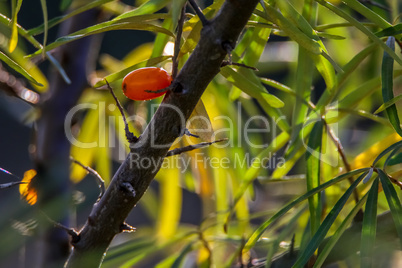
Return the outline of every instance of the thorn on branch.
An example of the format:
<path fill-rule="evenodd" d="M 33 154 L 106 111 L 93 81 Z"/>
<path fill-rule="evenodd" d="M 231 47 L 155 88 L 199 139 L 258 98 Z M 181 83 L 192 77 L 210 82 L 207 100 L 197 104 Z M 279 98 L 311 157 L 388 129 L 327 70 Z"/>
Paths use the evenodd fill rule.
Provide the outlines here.
<path fill-rule="evenodd" d="M 130 225 L 125 222 L 123 222 L 120 227 L 120 232 L 135 232 L 136 230 L 136 228 Z"/>
<path fill-rule="evenodd" d="M 70 156 L 70 160 L 74 163 L 80 166 L 85 169 L 88 173 L 94 176 L 97 182 L 100 189 L 100 193 L 98 199 L 98 201 L 102 197 L 105 191 L 105 185 L 104 181 L 98 172 L 93 169 L 90 167 L 86 166 L 77 160 Z"/>
<path fill-rule="evenodd" d="M 241 63 L 237 63 L 228 61 L 223 61 L 221 65 L 221 67 L 226 67 L 224 66 L 232 65 L 242 67 L 249 69 L 251 69 L 255 71 L 260 71 L 255 67 L 249 66 Z"/>
<path fill-rule="evenodd" d="M 222 139 L 221 139 L 210 142 L 203 142 L 195 145 L 191 145 L 180 148 L 178 148 L 171 150 L 167 152 L 166 157 L 182 154 L 182 153 L 205 147 L 212 145 L 212 144 L 229 140 L 226 138 Z"/>
<path fill-rule="evenodd" d="M 134 143 L 138 141 L 138 138 L 131 132 L 130 132 L 128 124 L 126 118 L 124 114 L 124 111 L 119 101 L 114 93 L 114 92 L 107 80 L 105 79 L 106 84 L 110 92 L 113 97 L 120 112 L 123 118 L 123 119 L 125 126 L 125 131 L 126 137 L 129 143 Z"/>
<path fill-rule="evenodd" d="M 64 226 L 64 225 L 57 222 L 51 219 L 47 214 L 42 211 L 41 212 L 49 222 L 51 222 L 55 227 L 63 230 L 67 232 L 68 235 L 70 235 L 72 240 L 71 241 L 73 244 L 78 242 L 80 239 L 79 233 L 73 228 L 71 228 Z"/>
<path fill-rule="evenodd" d="M 185 127 L 183 134 L 181 135 L 191 136 L 189 137 L 201 138 L 197 135 L 193 134 L 186 128 Z"/>
<path fill-rule="evenodd" d="M 207 26 L 210 22 L 206 18 L 202 12 L 201 8 L 198 5 L 194 0 L 189 0 L 189 2 L 192 7 L 202 23 L 203 27 Z"/>

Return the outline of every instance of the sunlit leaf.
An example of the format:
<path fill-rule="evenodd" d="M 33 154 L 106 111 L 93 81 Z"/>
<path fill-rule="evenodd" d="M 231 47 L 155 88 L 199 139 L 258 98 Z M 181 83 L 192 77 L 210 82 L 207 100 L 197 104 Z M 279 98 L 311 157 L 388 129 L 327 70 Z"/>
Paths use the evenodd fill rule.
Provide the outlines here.
<path fill-rule="evenodd" d="M 16 62 L 1 51 L 0 52 L 0 60 L 7 64 L 10 67 L 22 75 L 31 82 L 39 86 L 43 86 L 41 83 L 37 82 L 35 78 L 26 70 L 25 70 L 23 66 L 20 65 Z"/>
<path fill-rule="evenodd" d="M 12 16 L 13 18 L 11 22 L 11 30 L 12 28 L 11 36 L 9 42 L 9 52 L 12 53 L 16 47 L 18 42 L 18 35 L 17 20 L 18 14 L 20 10 L 22 4 L 22 0 L 13 0 L 11 1 L 12 5 Z"/>
<path fill-rule="evenodd" d="M 35 178 L 37 174 L 36 170 L 32 169 L 31 169 L 27 171 L 26 171 L 22 180 L 23 183 L 19 185 L 19 190 L 21 197 L 22 198 L 27 201 L 28 204 L 33 205 L 37 202 L 37 191 L 32 185 L 32 183 Z"/>
<path fill-rule="evenodd" d="M 268 104 L 274 108 L 279 108 L 284 106 L 284 103 L 280 99 L 273 95 L 268 93 L 266 89 L 260 84 L 256 84 L 247 77 L 243 75 L 237 70 L 227 66 L 221 69 L 221 74 L 227 78 L 229 82 L 230 82 L 237 87 L 247 94 L 257 99 L 265 100 Z"/>
<path fill-rule="evenodd" d="M 113 30 L 140 30 L 163 33 L 170 36 L 174 37 L 174 34 L 168 30 L 157 25 L 152 23 L 152 21 L 163 18 L 167 15 L 164 14 L 153 14 L 149 15 L 141 15 L 124 19 L 114 20 L 105 22 L 92 26 L 86 28 L 56 39 L 56 41 L 43 48 L 48 51 L 65 44 L 79 39 L 91 35 Z M 40 54 L 43 50 L 39 50 L 29 56 L 34 56 Z"/>
<path fill-rule="evenodd" d="M 202 141 L 210 142 L 213 141 L 214 133 L 211 122 L 205 107 L 202 101 L 203 100 L 199 100 L 190 117 L 188 120 L 189 125 L 188 129 L 191 133 L 196 135 L 200 137 Z"/>

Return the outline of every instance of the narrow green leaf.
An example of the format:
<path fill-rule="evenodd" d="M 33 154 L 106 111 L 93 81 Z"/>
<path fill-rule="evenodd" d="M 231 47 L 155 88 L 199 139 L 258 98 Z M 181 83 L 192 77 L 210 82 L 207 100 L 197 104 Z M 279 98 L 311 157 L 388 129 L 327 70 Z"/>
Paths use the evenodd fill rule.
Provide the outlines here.
<path fill-rule="evenodd" d="M 269 246 L 267 251 L 268 253 L 266 259 L 267 261 L 265 267 L 267 268 L 271 267 L 271 265 L 272 259 L 277 252 L 279 248 L 281 242 L 287 238 L 295 228 L 295 226 L 298 222 L 298 221 L 306 209 L 306 206 L 300 207 L 288 221 L 286 221 L 286 225 L 284 227 L 279 233 L 276 239 Z"/>
<path fill-rule="evenodd" d="M 379 174 L 383 190 L 390 208 L 396 229 L 399 237 L 400 243 L 401 247 L 402 245 L 402 206 L 398 196 L 395 189 L 393 185 L 390 181 L 388 177 L 383 170 L 379 169 L 378 170 L 378 174 Z"/>
<path fill-rule="evenodd" d="M 148 1 L 147 1 L 137 8 L 129 11 L 116 17 L 117 20 L 127 18 L 134 17 L 140 15 L 151 14 L 156 12 L 163 8 L 169 3 L 170 3 L 170 0 L 150 0 Z"/>
<path fill-rule="evenodd" d="M 325 245 L 322 250 L 318 253 L 318 256 L 315 263 L 313 267 L 321 267 L 324 263 L 325 260 L 332 250 L 335 245 L 347 228 L 352 222 L 356 215 L 364 204 L 366 202 L 368 194 L 365 194 L 353 208 L 351 211 L 342 222 L 341 224 Z"/>
<path fill-rule="evenodd" d="M 113 30 L 142 30 L 154 32 L 159 32 L 174 37 L 174 34 L 168 30 L 160 26 L 153 24 L 150 22 L 161 18 L 165 18 L 166 14 L 153 14 L 149 15 L 140 15 L 135 17 L 131 17 L 126 19 L 115 20 L 109 21 L 92 26 L 86 28 L 65 36 L 59 38 L 54 42 L 43 48 L 48 51 L 72 41 L 74 41 L 87 36 Z M 41 49 L 30 55 L 31 57 L 39 54 L 43 51 Z"/>
<path fill-rule="evenodd" d="M 176 259 L 174 261 L 171 267 L 172 268 L 180 268 L 181 266 L 181 264 L 188 253 L 192 251 L 193 246 L 194 242 L 192 241 L 186 245 L 180 252 Z"/>
<path fill-rule="evenodd" d="M 350 7 L 374 23 L 379 27 L 382 28 L 386 28 L 391 26 L 391 24 L 378 14 L 367 7 L 360 2 L 356 0 L 341 0 L 344 2 Z"/>
<path fill-rule="evenodd" d="M 402 33 L 402 24 L 398 24 L 384 29 L 374 34 L 378 37 L 393 36 L 395 36 Z"/>
<path fill-rule="evenodd" d="M 312 196 L 337 183 L 353 176 L 369 170 L 368 168 L 363 168 L 365 169 L 360 169 L 351 171 L 340 175 L 320 185 L 320 186 L 309 191 L 305 194 L 297 198 L 289 203 L 283 207 L 274 215 L 269 219 L 259 226 L 253 233 L 248 240 L 245 246 L 245 252 L 252 248 L 267 228 L 274 222 L 285 214 L 290 210 L 300 203 Z"/>
<path fill-rule="evenodd" d="M 402 95 L 398 95 L 398 96 L 391 99 L 392 100 L 387 101 L 378 108 L 374 113 L 375 114 L 377 114 L 385 110 L 393 105 L 397 102 L 401 100 L 402 99 Z"/>
<path fill-rule="evenodd" d="M 350 15 L 345 12 L 341 9 L 335 6 L 334 5 L 323 0 L 316 0 L 318 3 L 327 8 L 339 16 L 350 22 L 350 23 L 366 35 L 370 39 L 375 43 L 376 43 L 382 47 L 391 57 L 401 65 L 402 65 L 402 59 L 393 51 L 380 39 L 377 36 L 361 23 L 354 18 Z"/>
<path fill-rule="evenodd" d="M 309 136 L 308 146 L 306 154 L 306 161 L 307 165 L 306 176 L 306 180 L 307 190 L 309 191 L 316 188 L 320 185 L 320 165 L 321 147 L 323 131 L 323 122 L 324 121 L 320 120 L 315 123 L 313 128 Z M 309 203 L 310 216 L 311 222 L 311 231 L 313 235 L 318 229 L 320 225 L 321 213 L 322 208 L 321 205 L 321 196 L 319 192 L 317 195 L 312 196 L 308 199 Z"/>
<path fill-rule="evenodd" d="M 402 141 L 398 141 L 400 142 L 397 142 L 392 145 L 380 153 L 373 162 L 372 166 L 375 166 L 378 161 L 388 153 L 393 150 L 398 149 L 402 147 Z"/>
<path fill-rule="evenodd" d="M 20 65 L 5 54 L 1 51 L 0 52 L 0 60 L 7 64 L 10 67 L 22 75 L 31 82 L 39 86 L 43 86 L 43 85 L 35 80 L 35 78 L 30 75 L 27 70 L 25 70 L 23 66 Z"/>
<path fill-rule="evenodd" d="M 391 158 L 390 159 L 387 164 L 389 165 L 387 166 L 390 166 L 400 164 L 402 163 L 402 153 L 400 153 Z"/>
<path fill-rule="evenodd" d="M 40 0 L 41 4 L 42 11 L 43 15 L 44 27 L 43 47 L 45 47 L 43 50 L 42 54 L 45 55 L 47 42 L 48 34 L 48 14 L 46 0 Z"/>
<path fill-rule="evenodd" d="M 301 252 L 296 262 L 293 266 L 295 268 L 302 268 L 308 261 L 325 237 L 330 228 L 341 211 L 352 193 L 357 186 L 365 176 L 366 172 L 362 173 L 345 192 L 342 196 L 337 202 L 326 217 L 323 222 L 318 229 L 303 252 Z"/>
<path fill-rule="evenodd" d="M 18 14 L 20 10 L 22 4 L 22 0 L 13 0 L 11 1 L 12 5 L 12 18 L 13 18 L 11 22 L 11 36 L 9 42 L 9 52 L 12 53 L 15 49 L 17 45 L 18 41 L 18 33 L 17 20 Z"/>
<path fill-rule="evenodd" d="M 96 88 L 106 85 L 105 79 L 110 83 L 123 78 L 124 76 L 130 72 L 139 68 L 145 67 L 148 66 L 153 66 L 171 58 L 171 56 L 159 56 L 161 57 L 152 58 L 138 63 L 134 65 L 117 72 L 116 72 L 105 77 L 101 80 L 97 82 L 94 86 Z"/>
<path fill-rule="evenodd" d="M 250 80 L 248 76 L 243 75 L 240 71 L 227 66 L 221 69 L 221 74 L 225 77 L 234 85 L 250 96 L 259 99 L 265 100 L 271 107 L 278 108 L 283 107 L 284 103 L 280 99 L 273 95 L 268 93 L 266 89 L 260 84 L 257 84 Z"/>
<path fill-rule="evenodd" d="M 97 0 L 89 3 L 73 10 L 69 13 L 65 15 L 56 17 L 49 20 L 48 21 L 48 29 L 49 29 L 72 17 L 88 10 L 92 9 L 101 5 L 115 0 Z M 36 35 L 40 34 L 44 32 L 45 25 L 43 24 L 38 26 L 27 31 L 28 34 L 32 35 Z"/>
<path fill-rule="evenodd" d="M 293 22 L 290 21 L 286 18 L 280 12 L 270 5 L 266 5 L 266 10 L 269 16 L 264 18 L 268 20 L 268 21 L 272 21 L 291 38 L 308 51 L 312 53 L 317 55 L 321 54 L 322 49 L 317 41 L 311 38 L 304 33 L 295 26 Z"/>
<path fill-rule="evenodd" d="M 361 260 L 361 267 L 365 267 L 369 268 L 372 267 L 372 258 L 374 255 L 374 250 L 376 234 L 377 222 L 377 212 L 378 190 L 379 180 L 377 177 L 373 182 L 373 183 L 368 193 L 368 197 L 364 213 L 362 229 L 362 233 L 360 250 Z"/>
<path fill-rule="evenodd" d="M 72 0 L 62 0 L 60 4 L 60 10 L 64 12 L 65 11 L 69 8 L 72 2 Z"/>
<path fill-rule="evenodd" d="M 384 52 L 382 63 L 381 73 L 382 89 L 382 94 L 384 102 L 388 102 L 394 98 L 393 89 L 393 71 L 394 59 L 386 52 Z M 402 130 L 400 126 L 400 122 L 395 104 L 389 106 L 386 110 L 389 120 L 397 133 L 402 137 Z M 388 37 L 386 44 L 393 52 L 395 49 L 395 37 Z"/>
<path fill-rule="evenodd" d="M 340 100 L 339 103 L 338 107 L 342 109 L 351 109 L 355 107 L 361 102 L 362 98 L 368 97 L 369 96 L 374 93 L 377 89 L 381 87 L 381 77 L 376 77 L 371 79 L 357 87 L 357 88 L 347 95 Z M 394 78 L 396 78 L 402 75 L 402 70 L 398 70 L 394 72 Z"/>
<path fill-rule="evenodd" d="M 374 50 L 378 47 L 378 44 L 374 43 L 372 43 L 357 54 L 344 66 L 343 67 L 343 73 L 339 73 L 338 75 L 338 79 L 339 85 L 343 84 L 343 83 L 354 71 L 362 62 L 366 57 L 372 54 Z"/>

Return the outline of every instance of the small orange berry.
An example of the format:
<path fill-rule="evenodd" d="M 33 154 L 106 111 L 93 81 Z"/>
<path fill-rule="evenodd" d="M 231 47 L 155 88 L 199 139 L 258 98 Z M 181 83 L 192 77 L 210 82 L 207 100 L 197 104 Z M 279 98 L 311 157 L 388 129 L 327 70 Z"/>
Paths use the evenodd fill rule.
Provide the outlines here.
<path fill-rule="evenodd" d="M 122 85 L 123 92 L 128 99 L 137 100 L 148 100 L 156 98 L 165 94 L 167 91 L 155 93 L 146 91 L 155 91 L 163 89 L 169 86 L 172 81 L 172 77 L 164 69 L 155 67 L 145 67 L 133 71 L 129 73 L 124 77 Z"/>

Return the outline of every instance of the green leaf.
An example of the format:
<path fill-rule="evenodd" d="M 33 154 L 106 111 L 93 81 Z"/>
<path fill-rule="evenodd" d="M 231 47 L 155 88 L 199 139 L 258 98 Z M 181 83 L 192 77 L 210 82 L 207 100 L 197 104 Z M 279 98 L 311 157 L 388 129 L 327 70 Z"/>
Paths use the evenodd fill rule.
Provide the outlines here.
<path fill-rule="evenodd" d="M 402 24 L 396 24 L 398 25 L 391 26 L 380 31 L 374 34 L 378 37 L 393 36 L 395 36 L 402 33 Z"/>
<path fill-rule="evenodd" d="M 314 253 L 325 237 L 327 233 L 342 209 L 343 209 L 347 201 L 354 190 L 364 177 L 365 177 L 366 173 L 365 172 L 359 176 L 345 192 L 342 196 L 337 202 L 326 217 L 323 222 L 319 227 L 317 231 L 312 238 L 305 249 L 300 254 L 296 262 L 293 266 L 295 268 L 302 268 L 307 263 L 310 258 Z"/>
<path fill-rule="evenodd" d="M 294 232 L 295 227 L 300 219 L 300 218 L 306 209 L 306 206 L 300 207 L 288 221 L 286 221 L 286 225 L 284 227 L 279 233 L 276 239 L 268 247 L 266 260 L 267 260 L 265 267 L 269 268 L 271 265 L 272 260 L 274 256 L 277 252 L 280 247 L 280 243 L 286 239 L 291 233 L 292 232 Z"/>
<path fill-rule="evenodd" d="M 372 258 L 374 255 L 375 240 L 376 236 L 377 220 L 377 210 L 378 190 L 379 180 L 377 177 L 373 182 L 373 183 L 368 193 L 368 197 L 364 213 L 362 229 L 361 245 L 360 247 L 361 263 L 360 267 L 365 267 L 369 268 L 372 267 Z"/>
<path fill-rule="evenodd" d="M 48 51 L 65 44 L 79 39 L 91 35 L 113 30 L 142 30 L 154 32 L 159 32 L 174 37 L 174 34 L 168 30 L 160 26 L 151 23 L 149 22 L 166 17 L 166 14 L 153 14 L 149 15 L 140 15 L 135 17 L 131 17 L 126 19 L 115 20 L 109 21 L 92 26 L 86 28 L 65 36 L 59 38 L 54 42 L 43 48 Z M 39 54 L 43 51 L 41 49 L 30 55 L 31 57 Z"/>
<path fill-rule="evenodd" d="M 358 1 L 356 0 L 343 0 L 348 6 L 358 12 L 365 17 L 374 23 L 379 27 L 382 28 L 386 28 L 391 26 L 391 24 L 378 14 L 367 7 Z"/>
<path fill-rule="evenodd" d="M 0 60 L 7 64 L 10 67 L 22 75 L 31 82 L 39 86 L 43 86 L 43 85 L 35 80 L 35 78 L 30 75 L 27 70 L 24 69 L 24 68 L 1 51 L 0 52 Z"/>
<path fill-rule="evenodd" d="M 374 161 L 372 165 L 373 166 L 375 166 L 378 161 L 388 153 L 393 150 L 394 150 L 398 149 L 402 147 L 402 141 L 398 141 L 400 142 L 397 142 L 393 144 L 379 154 Z"/>
<path fill-rule="evenodd" d="M 390 49 L 387 45 L 372 32 L 361 23 L 351 16 L 339 8 L 330 3 L 327 2 L 322 0 L 316 0 L 318 3 L 327 8 L 339 16 L 350 22 L 350 23 L 366 35 L 370 39 L 375 43 L 376 43 L 382 47 L 389 55 L 401 65 L 402 65 L 402 59 L 398 57 L 396 53 Z"/>
<path fill-rule="evenodd" d="M 48 23 L 48 29 L 49 29 L 72 17 L 88 10 L 92 9 L 101 5 L 115 0 L 97 0 L 89 3 L 73 10 L 69 13 L 65 15 L 56 17 L 49 20 L 48 19 L 47 25 Z M 38 26 L 27 31 L 28 35 L 36 35 L 40 34 L 44 32 L 45 25 L 43 24 Z M 68 0 L 62 0 L 65 1 L 70 1 Z"/>
<path fill-rule="evenodd" d="M 393 105 L 397 102 L 401 100 L 402 99 L 402 95 L 398 95 L 398 96 L 391 99 L 392 100 L 387 101 L 378 108 L 374 113 L 375 114 L 377 114 L 385 110 Z"/>
<path fill-rule="evenodd" d="M 163 8 L 169 3 L 170 3 L 170 0 L 150 0 L 148 1 L 147 1 L 139 7 L 135 9 L 122 14 L 115 18 L 117 20 L 133 17 L 140 15 L 151 14 L 156 12 Z"/>
<path fill-rule="evenodd" d="M 384 102 L 390 101 L 394 98 L 393 89 L 393 67 L 394 61 L 392 57 L 386 52 L 384 52 L 382 63 L 381 73 L 382 89 L 382 94 Z M 397 133 L 402 137 L 402 130 L 400 126 L 400 122 L 395 104 L 391 105 L 386 110 L 389 120 Z M 386 44 L 393 52 L 395 49 L 395 37 L 388 37 Z"/>
<path fill-rule="evenodd" d="M 60 10 L 64 12 L 65 11 L 71 6 L 72 0 L 62 0 L 60 4 Z"/>
<path fill-rule="evenodd" d="M 402 245 L 402 206 L 398 196 L 393 185 L 390 181 L 388 177 L 383 170 L 379 169 L 378 170 L 378 174 L 379 174 L 383 190 L 390 208 L 396 229 L 399 237 L 400 243 L 401 247 Z"/>
<path fill-rule="evenodd" d="M 341 224 L 325 245 L 322 250 L 318 253 L 318 256 L 315 263 L 313 267 L 321 267 L 324 263 L 325 260 L 330 253 L 337 242 L 348 227 L 349 227 L 356 215 L 364 204 L 367 198 L 368 194 L 365 194 L 353 208 L 349 214 L 347 216 L 342 222 Z M 360 267 L 364 267 L 366 266 L 362 266 Z"/>
<path fill-rule="evenodd" d="M 320 186 L 309 191 L 305 194 L 297 198 L 289 203 L 283 207 L 269 219 L 259 226 L 253 233 L 248 240 L 245 246 L 244 250 L 247 251 L 252 248 L 264 232 L 271 224 L 284 215 L 290 210 L 300 203 L 312 196 L 337 183 L 353 176 L 369 170 L 368 168 L 363 168 L 365 169 L 360 169 L 351 171 L 340 175 L 320 185 Z"/>
<path fill-rule="evenodd" d="M 273 22 L 291 38 L 308 51 L 312 53 L 317 55 L 321 54 L 322 49 L 317 41 L 311 38 L 304 33 L 295 26 L 293 22 L 283 16 L 280 12 L 270 5 L 266 5 L 266 10 L 269 16 L 270 17 L 263 17 L 266 19 Z"/>
<path fill-rule="evenodd" d="M 306 180 L 307 190 L 309 191 L 319 186 L 320 184 L 320 167 L 321 147 L 323 131 L 323 122 L 324 121 L 320 120 L 315 123 L 313 128 L 309 136 L 308 145 L 306 155 L 307 168 L 306 173 Z M 311 231 L 313 235 L 316 232 L 320 224 L 322 206 L 321 208 L 321 194 L 319 193 L 315 195 L 308 198 L 309 204 L 310 215 L 311 225 Z"/>
<path fill-rule="evenodd" d="M 46 47 L 48 35 L 48 13 L 47 9 L 46 0 L 40 0 L 41 4 L 42 12 L 43 13 L 44 29 L 43 46 Z M 44 56 L 45 54 L 46 49 L 44 48 L 42 53 L 43 53 Z"/>
<path fill-rule="evenodd" d="M 120 79 L 121 79 L 130 72 L 139 68 L 145 67 L 148 66 L 153 66 L 171 58 L 171 56 L 159 56 L 161 57 L 152 58 L 141 62 L 129 67 L 122 70 L 109 75 L 105 77 L 101 80 L 97 82 L 94 86 L 96 88 L 106 85 L 105 79 L 106 81 L 107 79 L 108 83 L 111 83 Z"/>
<path fill-rule="evenodd" d="M 284 103 L 280 99 L 273 95 L 268 93 L 266 89 L 260 84 L 262 83 L 257 84 L 250 80 L 248 76 L 243 75 L 239 70 L 227 66 L 221 69 L 221 74 L 225 77 L 234 85 L 239 88 L 248 95 L 257 99 L 266 101 L 266 103 L 272 107 L 277 108 L 283 107 Z M 242 70 L 251 76 L 251 70 Z"/>
<path fill-rule="evenodd" d="M 402 153 L 400 153 L 391 158 L 390 159 L 387 164 L 388 164 L 388 166 L 396 165 L 402 163 Z"/>

